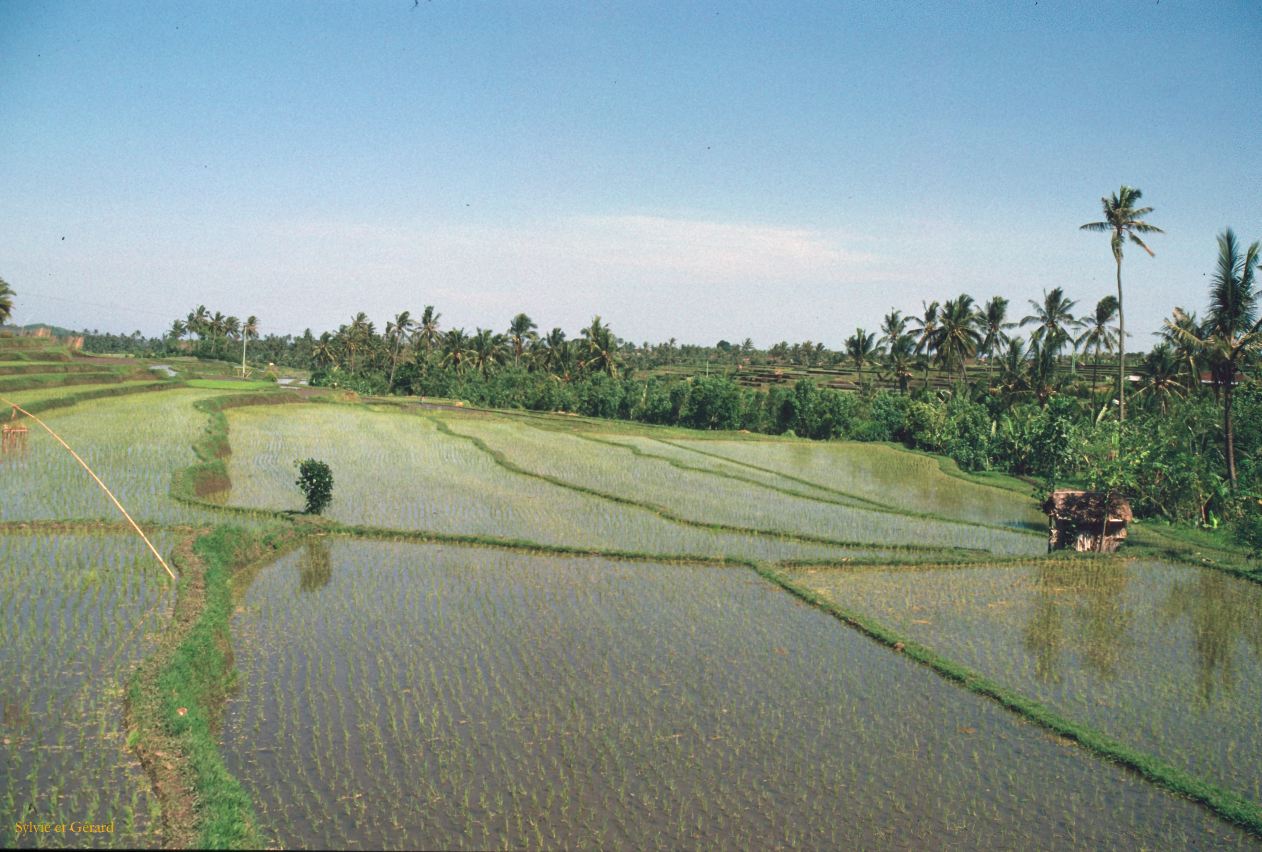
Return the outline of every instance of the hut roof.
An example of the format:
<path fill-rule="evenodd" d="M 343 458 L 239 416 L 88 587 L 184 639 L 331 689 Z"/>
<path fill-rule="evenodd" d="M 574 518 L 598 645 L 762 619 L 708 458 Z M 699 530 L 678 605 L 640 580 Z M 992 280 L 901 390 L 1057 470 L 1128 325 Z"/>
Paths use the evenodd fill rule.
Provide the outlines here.
<path fill-rule="evenodd" d="M 1122 522 L 1129 523 L 1133 518 L 1132 510 L 1127 500 L 1120 495 L 1111 492 L 1060 490 L 1052 493 L 1042 506 L 1043 512 L 1056 519 L 1081 524 L 1099 523 L 1107 507 L 1109 522 Z"/>

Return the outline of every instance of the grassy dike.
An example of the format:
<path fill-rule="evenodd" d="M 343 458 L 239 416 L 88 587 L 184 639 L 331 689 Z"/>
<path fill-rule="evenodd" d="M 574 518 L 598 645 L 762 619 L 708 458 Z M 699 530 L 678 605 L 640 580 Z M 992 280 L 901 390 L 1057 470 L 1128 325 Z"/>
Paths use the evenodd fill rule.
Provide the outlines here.
<path fill-rule="evenodd" d="M 291 527 L 277 527 L 260 533 L 223 525 L 182 544 L 173 556 L 181 572 L 172 617 L 155 652 L 143 661 L 127 683 L 125 702 L 129 746 L 138 755 L 152 781 L 162 809 L 164 840 L 168 847 L 228 849 L 260 848 L 261 840 L 249 795 L 223 763 L 216 740 L 223 704 L 234 684 L 229 622 L 233 609 L 232 580 L 235 574 L 255 564 L 271 560 L 300 541 L 302 533 Z"/>
<path fill-rule="evenodd" d="M 1223 818 L 1243 827 L 1262 839 L 1262 807 L 1242 796 L 1196 777 L 1150 754 L 1122 743 L 1091 727 L 1065 718 L 1044 705 L 946 658 L 861 613 L 848 609 L 800 585 L 773 567 L 761 563 L 751 565 L 759 575 L 800 599 L 830 614 L 848 626 L 928 667 L 947 679 L 957 683 L 970 691 L 993 700 L 1026 719 L 1058 735 L 1075 742 L 1101 757 L 1134 770 L 1147 779 L 1173 792 L 1199 802 Z"/>

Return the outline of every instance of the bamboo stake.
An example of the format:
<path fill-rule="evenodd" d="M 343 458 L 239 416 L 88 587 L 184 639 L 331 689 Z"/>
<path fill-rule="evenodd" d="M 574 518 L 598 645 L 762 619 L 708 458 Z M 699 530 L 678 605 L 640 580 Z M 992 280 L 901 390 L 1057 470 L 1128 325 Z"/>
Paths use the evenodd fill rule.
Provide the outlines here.
<path fill-rule="evenodd" d="M 11 406 L 15 410 L 29 417 L 46 431 L 71 454 L 101 488 L 139 535 L 162 566 L 173 580 L 177 579 L 175 574 L 167 563 L 146 535 L 106 485 L 80 456 L 53 430 L 38 417 L 14 403 L 0 396 L 0 402 Z"/>

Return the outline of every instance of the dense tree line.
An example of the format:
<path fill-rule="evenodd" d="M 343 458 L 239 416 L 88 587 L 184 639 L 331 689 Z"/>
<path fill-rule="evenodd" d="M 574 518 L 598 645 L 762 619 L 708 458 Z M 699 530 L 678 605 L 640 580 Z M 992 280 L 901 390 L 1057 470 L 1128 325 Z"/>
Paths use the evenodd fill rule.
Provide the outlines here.
<path fill-rule="evenodd" d="M 1139 514 L 1209 524 L 1228 519 L 1262 545 L 1262 395 L 1257 368 L 1262 336 L 1255 279 L 1259 266 L 1259 243 L 1244 247 L 1230 228 L 1218 237 L 1218 259 L 1203 315 L 1176 307 L 1151 350 L 1141 354 L 1136 376 L 1127 371 L 1121 271 L 1125 243 L 1153 253 L 1142 237 L 1163 232 L 1144 220 L 1152 208 L 1137 206 L 1142 193 L 1127 186 L 1102 201 L 1103 219 L 1082 229 L 1109 233 L 1118 289 L 1083 311 L 1059 286 L 1044 292 L 1018 321 L 1003 296 L 978 303 L 969 293 L 922 304 L 919 313 L 888 312 L 876 333 L 857 328 L 836 352 L 818 342 L 780 343 L 759 352 L 748 338 L 737 344 L 724 340 L 711 347 L 621 341 L 599 315 L 573 339 L 558 327 L 543 334 L 527 314 L 516 314 L 504 330 L 444 328 L 435 307 L 395 315 L 381 330 L 362 312 L 331 333 L 260 337 L 257 319 L 240 320 L 199 306 L 160 339 L 87 334 L 88 349 L 153 354 L 187 352 L 204 357 L 310 369 L 313 383 L 373 394 L 393 393 L 456 398 L 478 405 L 561 411 L 702 429 L 735 429 L 822 439 L 894 441 L 951 457 L 967 470 L 999 469 L 1051 484 L 1073 481 L 1127 493 Z M 732 378 L 736 365 L 834 366 L 853 370 L 859 389 L 841 392 L 809 381 L 748 388 Z M 709 375 L 710 364 L 730 369 Z"/>

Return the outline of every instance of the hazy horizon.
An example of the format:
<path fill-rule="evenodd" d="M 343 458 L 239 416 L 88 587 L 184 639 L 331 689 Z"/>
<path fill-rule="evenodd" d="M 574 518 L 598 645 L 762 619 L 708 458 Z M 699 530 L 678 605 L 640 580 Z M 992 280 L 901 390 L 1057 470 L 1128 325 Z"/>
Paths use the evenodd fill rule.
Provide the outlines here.
<path fill-rule="evenodd" d="M 817 341 L 837 350 L 857 326 L 873 331 L 890 307 L 917 314 L 924 300 L 1005 295 L 1015 321 L 1044 290 L 1061 285 L 1083 314 L 1116 288 L 1107 235 L 1078 232 L 1078 225 L 1101 218 L 1099 199 L 1124 183 L 1140 187 L 1163 234 L 1150 239 L 1155 259 L 1129 246 L 1123 271 L 1130 350 L 1144 350 L 1174 305 L 1202 311 L 1220 232 L 1232 226 L 1246 243 L 1262 237 L 1262 152 L 1256 142 L 1262 121 L 1250 97 L 1262 88 L 1262 19 L 1253 3 L 908 5 L 495 4 L 405 0 L 367 4 L 0 4 L 0 182 L 0 274 L 17 292 L 13 321 L 156 335 L 199 304 L 237 316 L 258 315 L 264 334 L 332 330 L 362 309 L 381 327 L 397 312 L 435 305 L 447 327 L 503 329 L 518 311 L 573 335 L 597 313 L 626 341 Z"/>

